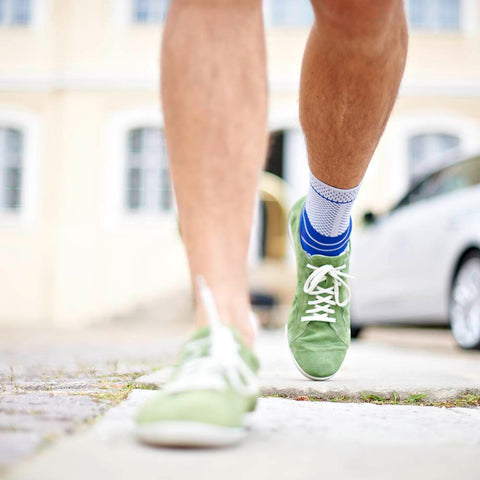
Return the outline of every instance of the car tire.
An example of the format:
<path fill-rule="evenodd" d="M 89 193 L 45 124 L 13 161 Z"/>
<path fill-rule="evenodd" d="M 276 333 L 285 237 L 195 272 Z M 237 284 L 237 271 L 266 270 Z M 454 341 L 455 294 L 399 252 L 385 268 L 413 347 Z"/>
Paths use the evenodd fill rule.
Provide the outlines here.
<path fill-rule="evenodd" d="M 465 349 L 480 349 L 480 251 L 475 250 L 468 253 L 462 260 L 453 279 L 450 295 L 450 325 L 454 336 L 459 346 Z"/>
<path fill-rule="evenodd" d="M 364 327 L 356 325 L 351 325 L 351 338 L 353 339 L 357 339 L 360 335 Z"/>

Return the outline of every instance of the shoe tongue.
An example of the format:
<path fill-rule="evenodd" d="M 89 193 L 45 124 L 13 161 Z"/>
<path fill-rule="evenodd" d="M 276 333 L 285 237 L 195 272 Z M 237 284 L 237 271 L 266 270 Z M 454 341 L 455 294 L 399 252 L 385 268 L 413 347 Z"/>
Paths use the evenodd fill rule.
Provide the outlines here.
<path fill-rule="evenodd" d="M 258 359 L 253 351 L 244 344 L 238 331 L 235 327 L 226 326 L 232 333 L 235 339 L 239 343 L 240 347 L 239 352 L 243 359 L 255 373 L 259 368 L 259 363 Z M 211 330 L 209 326 L 203 326 L 196 330 L 190 338 L 187 343 L 192 341 L 199 340 L 210 337 L 210 330 Z M 209 348 L 207 347 L 203 353 L 204 355 L 208 354 Z"/>
<path fill-rule="evenodd" d="M 348 250 L 337 256 L 333 256 L 313 255 L 308 257 L 308 260 L 311 265 L 318 267 L 325 265 L 331 265 L 335 267 L 338 267 L 343 265 L 347 262 L 348 258 Z"/>
<path fill-rule="evenodd" d="M 206 338 L 210 336 L 211 329 L 210 326 L 203 326 L 196 330 L 192 335 L 189 340 L 189 341 L 201 339 Z M 232 333 L 235 339 L 239 344 L 243 345 L 243 342 L 240 334 L 236 328 L 226 325 L 224 325 L 224 327 L 229 329 Z"/>

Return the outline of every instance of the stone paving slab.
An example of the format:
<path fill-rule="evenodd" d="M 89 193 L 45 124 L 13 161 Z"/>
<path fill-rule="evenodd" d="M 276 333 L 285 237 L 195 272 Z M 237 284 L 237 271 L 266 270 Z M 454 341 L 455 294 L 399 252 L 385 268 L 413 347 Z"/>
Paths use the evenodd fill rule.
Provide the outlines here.
<path fill-rule="evenodd" d="M 102 420 L 87 432 L 67 439 L 9 474 L 7 480 L 102 480 L 112 478 L 119 480 L 140 478 L 144 480 L 173 479 L 224 480 L 271 478 L 278 480 L 333 478 L 340 480 L 382 478 L 436 480 L 459 478 L 477 478 L 480 473 L 480 409 L 448 409 L 432 407 L 359 404 L 340 404 L 328 402 L 304 402 L 275 398 L 261 398 L 259 407 L 250 420 L 250 432 L 246 442 L 236 447 L 215 450 L 161 449 L 145 446 L 136 442 L 132 433 L 134 412 L 138 405 L 155 393 L 150 391 L 139 390 L 131 393 L 128 399 L 108 412 Z"/>
<path fill-rule="evenodd" d="M 385 345 L 369 341 L 353 342 L 341 370 L 331 380 L 320 382 L 313 382 L 303 377 L 294 366 L 287 348 L 282 331 L 261 331 L 257 349 L 262 365 L 260 378 L 263 395 L 278 395 L 293 398 L 304 395 L 322 398 L 348 397 L 353 400 L 361 400 L 365 394 L 374 394 L 382 396 L 393 396 L 394 392 L 402 401 L 413 394 L 426 394 L 425 401 L 444 401 L 453 399 L 467 393 L 480 393 L 480 356 L 474 353 L 467 355 L 442 352 L 434 352 L 417 348 Z M 149 388 L 160 387 L 168 376 L 168 369 L 137 378 L 136 386 Z"/>
<path fill-rule="evenodd" d="M 32 452 L 37 451 L 44 443 L 44 438 L 36 432 L 12 431 L 0 431 L 0 445 L 2 446 L 0 450 L 0 474 L 7 465 L 10 465 L 20 458 L 24 458 L 32 454 Z"/>

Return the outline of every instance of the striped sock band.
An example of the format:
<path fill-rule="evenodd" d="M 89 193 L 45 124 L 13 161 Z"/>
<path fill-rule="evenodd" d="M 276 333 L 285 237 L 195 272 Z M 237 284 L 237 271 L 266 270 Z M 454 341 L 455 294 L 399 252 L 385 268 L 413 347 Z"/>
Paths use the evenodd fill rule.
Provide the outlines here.
<path fill-rule="evenodd" d="M 310 187 L 302 214 L 300 225 L 300 236 L 302 246 L 307 254 L 312 255 L 336 256 L 342 253 L 347 247 L 352 227 L 350 213 L 355 199 L 359 190 L 359 186 L 351 189 L 339 189 L 323 183 L 311 174 L 310 179 Z"/>

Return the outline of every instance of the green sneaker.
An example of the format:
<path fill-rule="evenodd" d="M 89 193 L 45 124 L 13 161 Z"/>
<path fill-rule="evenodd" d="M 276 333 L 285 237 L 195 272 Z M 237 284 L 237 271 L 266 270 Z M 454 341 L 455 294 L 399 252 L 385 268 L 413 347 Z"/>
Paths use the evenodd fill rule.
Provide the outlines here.
<path fill-rule="evenodd" d="M 209 319 L 210 326 L 199 329 L 183 348 L 170 378 L 163 389 L 139 409 L 136 419 L 136 433 L 139 440 L 153 445 L 194 447 L 221 446 L 236 443 L 246 436 L 246 431 L 243 425 L 245 414 L 255 409 L 259 391 L 257 376 L 259 363 L 254 353 L 243 344 L 236 332 L 220 323 L 209 289 L 207 293 L 203 292 Z"/>
<path fill-rule="evenodd" d="M 301 245 L 299 230 L 301 216 L 305 198 L 301 198 L 292 208 L 289 217 L 289 228 L 297 259 L 297 280 L 296 293 L 287 324 L 287 336 L 289 347 L 295 364 L 302 374 L 311 380 L 325 380 L 333 376 L 343 363 L 350 341 L 350 314 L 349 310 L 350 290 L 347 282 L 350 252 L 350 243 L 345 252 L 335 257 L 318 255 L 310 256 L 306 254 Z"/>

